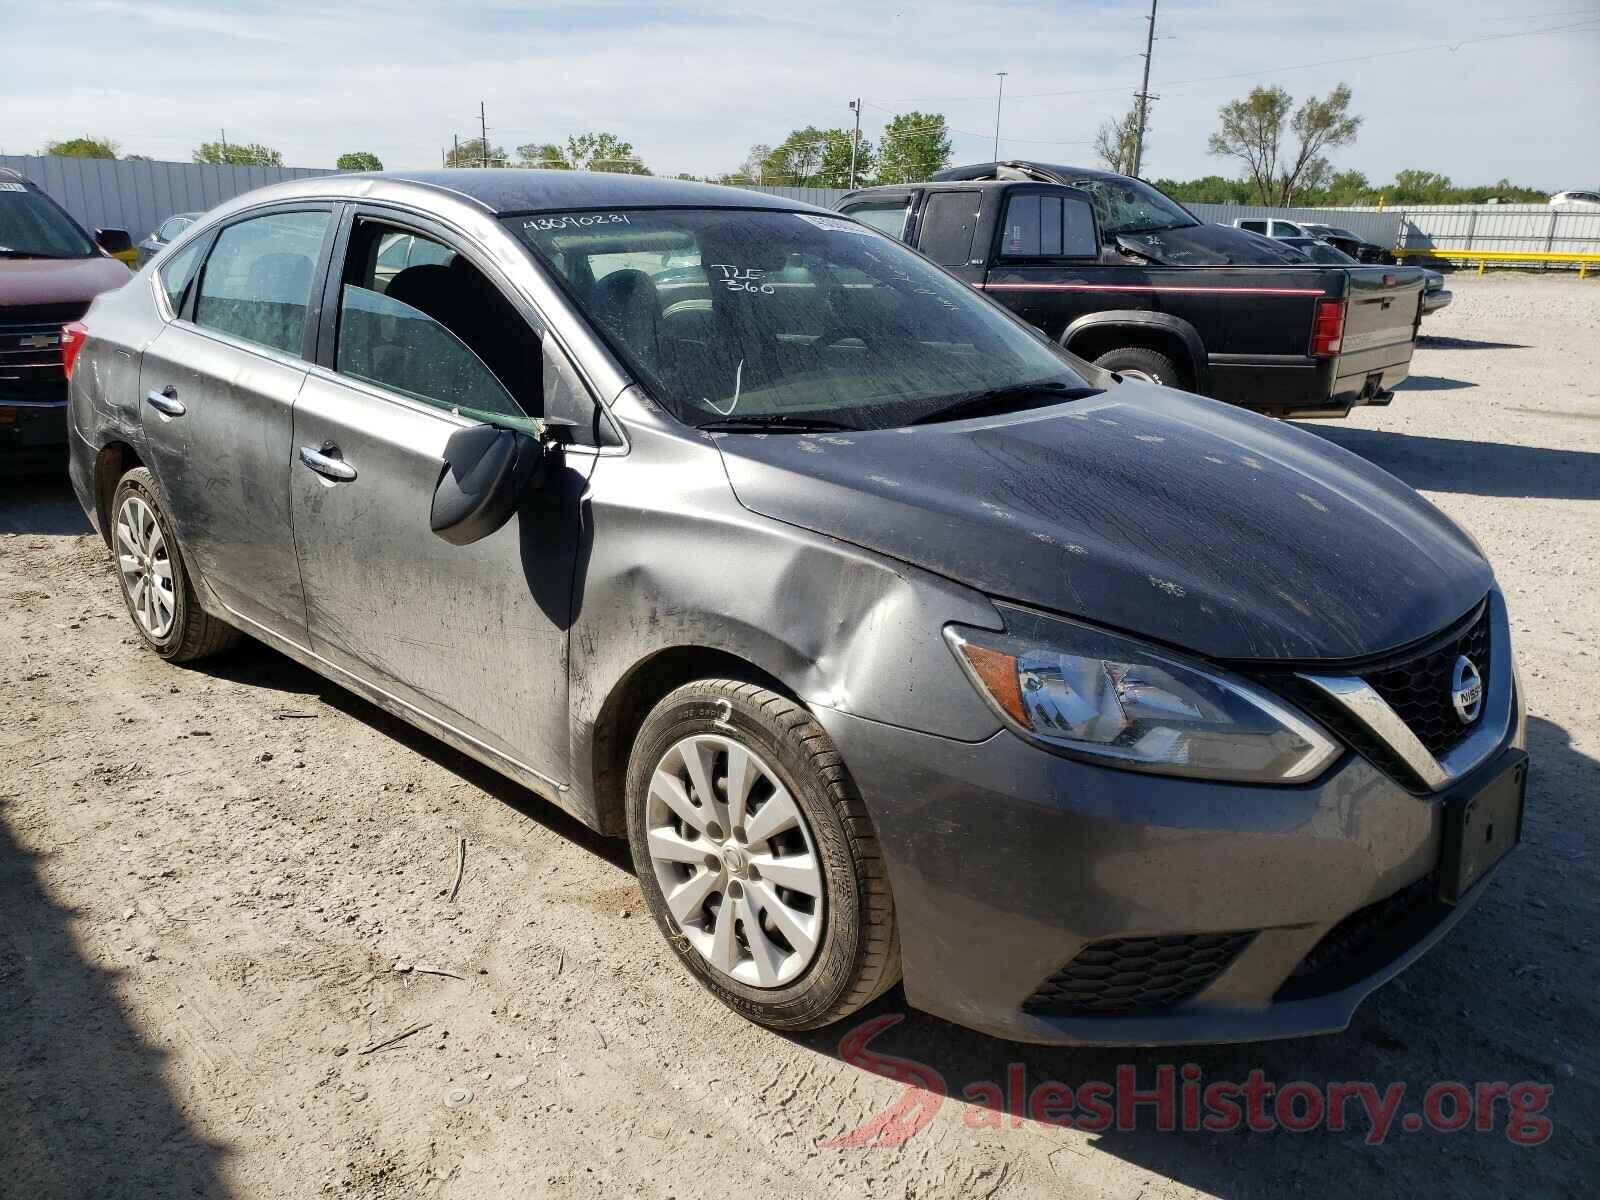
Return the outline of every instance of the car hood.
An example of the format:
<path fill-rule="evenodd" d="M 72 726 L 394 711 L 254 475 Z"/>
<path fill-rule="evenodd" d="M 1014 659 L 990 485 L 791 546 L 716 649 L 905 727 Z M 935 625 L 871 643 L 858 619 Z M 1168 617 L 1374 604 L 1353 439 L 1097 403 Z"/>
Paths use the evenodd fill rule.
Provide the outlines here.
<path fill-rule="evenodd" d="M 86 304 L 96 296 L 125 284 L 133 277 L 128 267 L 118 260 L 97 255 L 80 259 L 0 259 L 0 307 L 51 305 L 81 302 Z"/>
<path fill-rule="evenodd" d="M 1145 233 L 1116 235 L 1118 247 L 1163 264 L 1180 266 L 1229 265 L 1305 265 L 1304 257 L 1266 237 L 1233 227 L 1207 223 Z"/>
<path fill-rule="evenodd" d="M 714 434 L 739 502 L 756 513 L 833 537 L 949 577 L 988 594 L 1111 626 L 1215 658 L 1321 660 L 1357 657 L 1392 649 L 1438 630 L 1469 609 L 1492 585 L 1492 572 L 1471 538 L 1400 480 L 1309 432 L 1202 398 L 1128 381 L 1095 398 L 997 417 L 856 434 Z"/>

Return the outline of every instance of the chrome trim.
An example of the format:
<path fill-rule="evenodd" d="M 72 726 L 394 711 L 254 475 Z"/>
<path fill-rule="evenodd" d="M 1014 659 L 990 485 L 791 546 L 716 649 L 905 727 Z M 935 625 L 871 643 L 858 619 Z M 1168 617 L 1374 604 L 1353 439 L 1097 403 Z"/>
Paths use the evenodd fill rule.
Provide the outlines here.
<path fill-rule="evenodd" d="M 1300 674 L 1299 678 L 1315 686 L 1339 704 L 1398 755 L 1431 791 L 1439 791 L 1476 768 L 1503 742 L 1512 719 L 1516 672 L 1507 611 L 1502 593 L 1496 587 L 1488 594 L 1490 629 L 1489 688 L 1484 700 L 1484 713 L 1476 728 L 1448 753 L 1436 759 L 1377 691 L 1359 677 Z"/>

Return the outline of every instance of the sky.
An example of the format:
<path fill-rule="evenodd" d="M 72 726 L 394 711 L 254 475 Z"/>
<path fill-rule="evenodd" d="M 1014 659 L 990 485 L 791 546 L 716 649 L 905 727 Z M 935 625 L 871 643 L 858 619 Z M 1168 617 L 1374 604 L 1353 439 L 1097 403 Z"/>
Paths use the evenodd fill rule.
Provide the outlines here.
<path fill-rule="evenodd" d="M 124 152 L 186 162 L 201 141 L 261 142 L 280 149 L 288 166 L 330 167 L 341 151 L 372 150 L 390 167 L 435 167 L 453 135 L 474 136 L 485 103 L 491 144 L 513 147 L 597 129 L 618 133 L 656 173 L 714 174 L 736 169 L 754 143 L 778 144 L 794 127 L 850 127 L 849 99 L 863 99 L 863 132 L 874 138 L 897 111 L 943 112 L 953 130 L 954 163 L 990 161 L 994 148 L 997 71 L 1008 71 L 1000 114 L 1000 157 L 1090 164 L 1094 129 L 1128 105 L 1139 84 L 1149 0 L 997 3 L 957 0 L 880 4 L 839 0 L 531 3 L 472 0 L 446 5 L 409 0 L 273 1 L 231 5 L 164 0 L 0 0 L 0 153 L 34 153 L 48 141 L 80 135 L 115 138 Z M 1356 144 L 1333 154 L 1335 169 L 1358 168 L 1378 182 L 1407 167 L 1441 171 L 1459 184 L 1511 182 L 1553 189 L 1600 186 L 1600 0 L 1337 0 L 1162 0 L 1158 11 L 1146 177 L 1236 174 L 1235 165 L 1206 153 L 1218 106 L 1260 84 L 1280 83 L 1297 98 L 1348 82 L 1364 124 Z"/>

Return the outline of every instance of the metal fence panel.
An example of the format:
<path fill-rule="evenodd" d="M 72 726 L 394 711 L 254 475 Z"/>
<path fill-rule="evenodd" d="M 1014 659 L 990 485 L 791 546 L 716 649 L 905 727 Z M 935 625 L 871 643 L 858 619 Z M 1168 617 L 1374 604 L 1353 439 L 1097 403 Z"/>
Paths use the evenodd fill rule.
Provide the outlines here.
<path fill-rule="evenodd" d="M 14 170 L 36 183 L 85 227 L 125 228 L 137 242 L 174 212 L 204 211 L 235 196 L 273 182 L 332 172 L 315 168 L 222 166 L 147 160 L 111 160 L 42 156 L 2 156 L 0 166 Z"/>
<path fill-rule="evenodd" d="M 831 208 L 841 198 L 848 193 L 846 189 L 752 185 L 740 185 L 750 190 L 812 204 L 825 208 Z"/>

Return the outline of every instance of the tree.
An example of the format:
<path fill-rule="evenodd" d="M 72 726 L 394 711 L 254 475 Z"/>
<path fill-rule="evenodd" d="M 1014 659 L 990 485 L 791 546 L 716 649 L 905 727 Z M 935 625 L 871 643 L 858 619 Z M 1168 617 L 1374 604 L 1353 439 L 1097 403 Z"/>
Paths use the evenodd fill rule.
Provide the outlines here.
<path fill-rule="evenodd" d="M 1219 109 L 1220 129 L 1209 137 L 1209 150 L 1214 155 L 1236 158 L 1243 162 L 1262 205 L 1288 205 L 1306 182 L 1325 181 L 1331 170 L 1323 152 L 1353 143 L 1364 118 L 1349 114 L 1351 88 L 1341 83 L 1325 98 L 1309 97 L 1291 114 L 1294 99 L 1280 86 L 1253 88 L 1245 99 L 1230 102 Z M 1291 153 L 1284 146 L 1286 121 L 1298 144 Z"/>
<path fill-rule="evenodd" d="M 241 143 L 204 142 L 193 151 L 192 158 L 195 163 L 218 165 L 262 166 L 281 166 L 283 161 L 279 151 L 258 143 L 242 144 Z"/>
<path fill-rule="evenodd" d="M 881 184 L 916 182 L 925 180 L 948 164 L 952 151 L 944 115 L 914 111 L 896 116 L 887 126 L 879 141 L 877 182 Z"/>
<path fill-rule="evenodd" d="M 785 140 L 767 154 L 760 167 L 760 179 L 767 184 L 799 187 L 808 186 L 821 160 L 827 135 L 813 125 L 791 132 Z"/>
<path fill-rule="evenodd" d="M 1365 204 L 1373 197 L 1374 189 L 1363 172 L 1352 169 L 1334 173 L 1327 186 L 1327 198 L 1331 204 L 1338 206 L 1347 206 Z"/>
<path fill-rule="evenodd" d="M 516 148 L 520 166 L 567 170 L 572 169 L 562 149 L 554 143 L 526 143 Z"/>
<path fill-rule="evenodd" d="M 651 175 L 650 171 L 638 158 L 631 143 L 627 142 L 608 132 L 592 132 L 568 137 L 565 156 L 572 169 L 598 172 L 640 175 Z"/>
<path fill-rule="evenodd" d="M 1121 118 L 1105 120 L 1099 127 L 1094 138 L 1094 151 L 1106 169 L 1130 176 L 1134 172 L 1138 132 L 1139 115 L 1137 101 Z"/>
<path fill-rule="evenodd" d="M 491 146 L 486 149 L 484 141 L 480 138 L 471 138 L 454 146 L 445 153 L 445 164 L 450 167 L 481 167 L 487 164 L 492 167 L 503 167 L 507 161 L 507 153 L 503 147 Z"/>
<path fill-rule="evenodd" d="M 336 161 L 336 168 L 341 171 L 380 171 L 384 168 L 381 160 L 374 154 L 364 151 L 350 152 L 340 155 Z"/>
<path fill-rule="evenodd" d="M 48 142 L 42 150 L 42 154 L 50 156 L 103 159 L 118 159 L 119 144 L 112 139 L 83 136 L 60 141 Z"/>

